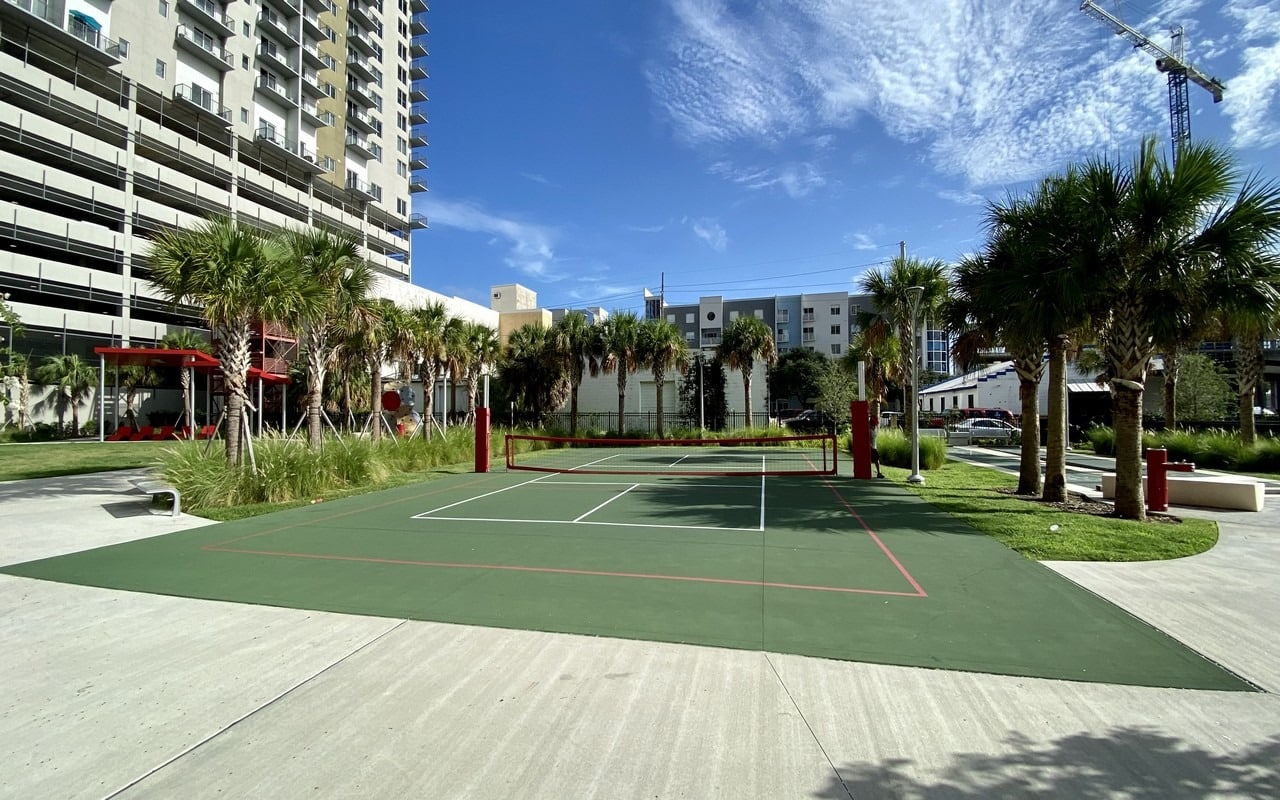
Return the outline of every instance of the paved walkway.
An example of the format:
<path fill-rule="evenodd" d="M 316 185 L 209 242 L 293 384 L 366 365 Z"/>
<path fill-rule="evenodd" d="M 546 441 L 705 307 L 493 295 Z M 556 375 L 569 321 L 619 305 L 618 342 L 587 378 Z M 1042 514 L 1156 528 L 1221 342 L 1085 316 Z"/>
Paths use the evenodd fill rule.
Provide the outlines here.
<path fill-rule="evenodd" d="M 1278 797 L 1280 791 L 1280 517 L 1274 506 L 1262 515 L 1222 514 L 1220 546 L 1200 557 L 1147 564 L 1054 563 L 1053 568 L 1190 644 L 1266 690 L 1260 693 L 1225 693 L 1115 686 L 851 663 L 766 653 L 375 618 L 137 594 L 0 576 L 0 797 L 541 798 L 705 798 Z M 12 563 L 205 523 L 148 512 L 144 496 L 130 492 L 127 472 L 0 484 L 0 563 Z"/>

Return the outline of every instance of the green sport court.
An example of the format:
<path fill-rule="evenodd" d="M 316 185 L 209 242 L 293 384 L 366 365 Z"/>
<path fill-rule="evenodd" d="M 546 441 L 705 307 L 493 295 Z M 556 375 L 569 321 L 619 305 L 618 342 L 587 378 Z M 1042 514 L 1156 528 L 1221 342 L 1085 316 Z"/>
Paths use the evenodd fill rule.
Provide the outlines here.
<path fill-rule="evenodd" d="M 1152 627 L 887 482 L 857 481 L 846 475 L 768 475 L 757 472 L 716 476 L 698 474 L 697 458 L 647 447 L 635 456 L 655 474 L 598 473 L 585 468 L 543 473 L 510 470 L 463 475 L 3 568 L 8 574 L 130 591 L 400 618 L 719 646 L 868 662 L 1122 684 L 1224 690 L 1252 690 L 1252 686 Z M 592 450 L 593 465 L 611 460 L 607 450 Z M 533 458 L 556 459 L 557 450 Z"/>

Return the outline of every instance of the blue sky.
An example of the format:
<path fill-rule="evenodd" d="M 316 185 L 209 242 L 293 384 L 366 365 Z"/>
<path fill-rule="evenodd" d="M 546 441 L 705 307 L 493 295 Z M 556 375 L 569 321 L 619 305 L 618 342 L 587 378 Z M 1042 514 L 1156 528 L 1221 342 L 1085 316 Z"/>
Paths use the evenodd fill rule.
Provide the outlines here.
<path fill-rule="evenodd" d="M 1078 0 L 542 0 L 436 0 L 430 12 L 429 192 L 416 196 L 414 211 L 428 215 L 430 228 L 413 235 L 413 280 L 420 285 L 488 305 L 490 285 L 517 282 L 536 290 L 540 306 L 642 310 L 642 290 L 658 291 L 664 275 L 669 304 L 713 294 L 736 297 L 855 290 L 864 271 L 894 256 L 905 239 L 909 255 L 951 262 L 981 245 L 983 207 L 1076 160 L 1108 153 L 1126 160 L 1143 134 L 1157 134 L 1168 151 L 1167 84 L 1152 59 L 1079 10 Z M 1243 168 L 1280 181 L 1280 6 L 1272 0 L 1107 2 L 1103 5 L 1166 48 L 1173 24 L 1186 28 L 1187 60 L 1228 86 L 1223 104 L 1191 84 L 1192 136 L 1232 146 Z"/>

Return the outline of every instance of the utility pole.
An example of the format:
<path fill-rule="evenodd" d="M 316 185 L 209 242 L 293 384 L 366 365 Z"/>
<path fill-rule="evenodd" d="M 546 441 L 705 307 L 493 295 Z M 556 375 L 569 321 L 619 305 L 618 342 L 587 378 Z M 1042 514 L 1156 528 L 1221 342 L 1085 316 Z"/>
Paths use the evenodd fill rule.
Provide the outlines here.
<path fill-rule="evenodd" d="M 1181 150 L 1190 140 L 1190 117 L 1187 84 L 1188 80 L 1210 92 L 1215 103 L 1222 102 L 1225 85 L 1218 80 L 1205 74 L 1186 61 L 1183 28 L 1177 27 L 1172 30 L 1173 44 L 1176 52 L 1165 49 L 1103 8 L 1094 0 L 1082 0 L 1080 10 L 1092 17 L 1112 27 L 1116 34 L 1129 40 L 1134 46 L 1154 55 L 1156 68 L 1168 75 L 1169 106 L 1173 160 L 1175 166 Z"/>

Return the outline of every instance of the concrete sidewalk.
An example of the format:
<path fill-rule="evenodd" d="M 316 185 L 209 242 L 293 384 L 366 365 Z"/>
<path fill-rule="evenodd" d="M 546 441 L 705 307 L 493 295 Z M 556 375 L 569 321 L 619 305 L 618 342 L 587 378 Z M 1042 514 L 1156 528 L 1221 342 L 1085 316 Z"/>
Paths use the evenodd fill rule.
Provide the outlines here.
<path fill-rule="evenodd" d="M 1263 688 L 1263 693 L 1223 693 L 1126 687 L 852 663 L 766 653 L 354 616 L 117 592 L 0 575 L 0 681 L 6 688 L 0 719 L 0 797 L 543 798 L 593 797 L 928 798 L 1057 797 L 1277 797 L 1280 793 L 1280 517 L 1273 509 L 1260 515 L 1222 514 L 1220 546 L 1200 557 L 1147 564 L 1054 563 L 1049 566 L 1182 640 Z M 122 472 L 0 485 L 0 562 L 11 563 L 204 524 L 203 520 L 152 513 Z"/>

